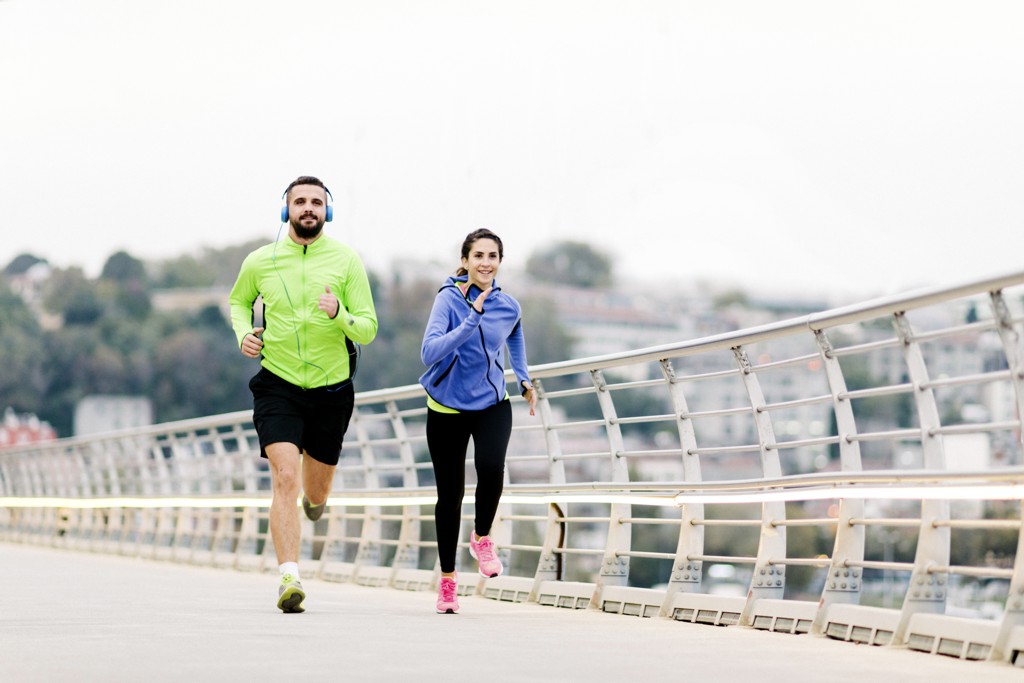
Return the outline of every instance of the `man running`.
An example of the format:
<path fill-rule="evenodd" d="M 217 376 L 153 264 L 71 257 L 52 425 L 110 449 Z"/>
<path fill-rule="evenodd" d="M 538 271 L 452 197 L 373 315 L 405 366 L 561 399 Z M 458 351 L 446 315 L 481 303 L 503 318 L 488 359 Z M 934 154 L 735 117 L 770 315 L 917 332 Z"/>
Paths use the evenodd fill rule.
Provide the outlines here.
<path fill-rule="evenodd" d="M 248 382 L 254 398 L 253 418 L 263 455 L 270 463 L 273 494 L 270 512 L 270 530 L 281 573 L 277 607 L 287 613 L 303 612 L 304 593 L 299 574 L 300 523 L 297 502 L 301 490 L 304 513 L 313 522 L 323 515 L 354 404 L 353 372 L 354 344 L 369 344 L 376 335 L 378 322 L 366 272 L 360 257 L 352 248 L 322 233 L 324 224 L 332 219 L 329 189 L 316 177 L 302 175 L 285 189 L 281 220 L 289 225 L 287 238 L 259 248 L 246 256 L 230 295 L 232 325 L 243 356 L 261 359 L 261 370 Z M 263 327 L 254 327 L 253 304 L 262 295 Z"/>

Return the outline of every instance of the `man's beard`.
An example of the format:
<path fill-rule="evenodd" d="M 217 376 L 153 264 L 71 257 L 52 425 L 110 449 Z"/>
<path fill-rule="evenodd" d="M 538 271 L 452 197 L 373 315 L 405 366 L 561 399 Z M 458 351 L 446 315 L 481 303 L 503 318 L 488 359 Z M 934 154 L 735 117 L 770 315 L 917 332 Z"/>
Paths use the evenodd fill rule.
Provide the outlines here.
<path fill-rule="evenodd" d="M 322 230 L 325 221 L 321 220 L 311 227 L 305 227 L 300 222 L 302 217 L 298 220 L 292 220 L 291 223 L 292 227 L 299 238 L 306 240 L 315 238 L 319 236 Z"/>

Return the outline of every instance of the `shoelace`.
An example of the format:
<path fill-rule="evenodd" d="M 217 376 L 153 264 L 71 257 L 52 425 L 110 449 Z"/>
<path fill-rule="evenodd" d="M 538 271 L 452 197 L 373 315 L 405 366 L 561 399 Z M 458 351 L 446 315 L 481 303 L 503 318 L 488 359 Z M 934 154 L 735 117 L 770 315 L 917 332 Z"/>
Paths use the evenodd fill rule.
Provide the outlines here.
<path fill-rule="evenodd" d="M 495 560 L 494 547 L 493 543 L 489 538 L 485 537 L 478 542 L 477 552 L 479 561 L 488 562 Z"/>
<path fill-rule="evenodd" d="M 456 593 L 456 582 L 450 579 L 442 579 L 440 589 L 442 601 L 447 602 L 454 602 Z"/>

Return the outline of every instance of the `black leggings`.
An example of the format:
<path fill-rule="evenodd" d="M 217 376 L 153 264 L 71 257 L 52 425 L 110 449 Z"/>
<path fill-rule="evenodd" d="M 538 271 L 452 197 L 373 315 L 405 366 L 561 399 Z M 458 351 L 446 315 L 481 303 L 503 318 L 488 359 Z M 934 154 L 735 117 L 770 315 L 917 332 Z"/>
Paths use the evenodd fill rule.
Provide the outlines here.
<path fill-rule="evenodd" d="M 475 532 L 481 536 L 489 534 L 503 488 L 505 458 L 512 427 L 512 416 L 510 402 L 506 399 L 489 408 L 477 411 L 465 411 L 454 414 L 428 410 L 426 435 L 436 481 L 438 500 L 435 509 L 435 523 L 441 572 L 454 573 L 465 487 L 465 463 L 469 437 L 473 438 L 477 483 L 475 495 Z"/>

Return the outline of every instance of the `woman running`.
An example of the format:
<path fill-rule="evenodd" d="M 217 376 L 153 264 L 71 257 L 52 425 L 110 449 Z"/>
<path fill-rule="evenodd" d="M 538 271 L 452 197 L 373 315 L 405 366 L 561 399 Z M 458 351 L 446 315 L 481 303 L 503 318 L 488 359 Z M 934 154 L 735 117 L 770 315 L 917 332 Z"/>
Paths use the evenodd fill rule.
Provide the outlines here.
<path fill-rule="evenodd" d="M 469 438 L 473 438 L 477 479 L 474 527 L 469 536 L 470 554 L 477 560 L 481 575 L 494 578 L 504 571 L 489 535 L 502 492 L 506 452 L 512 428 L 512 414 L 504 377 L 506 345 L 519 390 L 534 416 L 537 397 L 528 374 L 520 304 L 496 285 L 495 278 L 504 255 L 500 237 L 485 228 L 469 233 L 461 247 L 461 268 L 444 283 L 436 296 L 425 332 L 421 350 L 422 361 L 429 368 L 419 380 L 428 395 L 426 434 L 439 497 L 434 512 L 441 577 L 436 607 L 439 614 L 458 612 L 456 559 L 465 485 L 465 462 Z"/>

